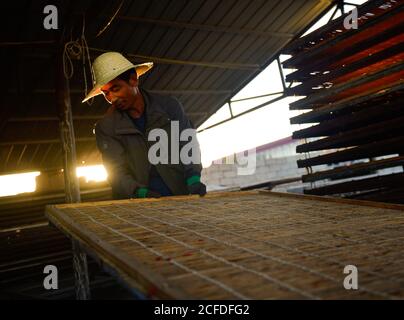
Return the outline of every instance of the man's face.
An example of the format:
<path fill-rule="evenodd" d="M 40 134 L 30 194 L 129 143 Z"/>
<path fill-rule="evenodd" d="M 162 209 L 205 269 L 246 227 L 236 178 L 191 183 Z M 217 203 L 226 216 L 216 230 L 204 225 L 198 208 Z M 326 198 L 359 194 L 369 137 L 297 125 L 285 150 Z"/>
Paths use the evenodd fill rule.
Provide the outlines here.
<path fill-rule="evenodd" d="M 106 100 L 119 110 L 126 111 L 135 107 L 135 100 L 138 89 L 137 90 L 138 81 L 136 75 L 132 75 L 129 82 L 119 79 L 115 79 L 111 81 L 102 87 L 101 86 L 101 90 Z"/>

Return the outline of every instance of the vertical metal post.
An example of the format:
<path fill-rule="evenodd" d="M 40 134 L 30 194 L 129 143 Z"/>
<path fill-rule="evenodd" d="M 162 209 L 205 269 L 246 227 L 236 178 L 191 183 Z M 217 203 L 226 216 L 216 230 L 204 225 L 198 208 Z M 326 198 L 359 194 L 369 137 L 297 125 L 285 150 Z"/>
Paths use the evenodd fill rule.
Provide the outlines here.
<path fill-rule="evenodd" d="M 339 11 L 339 7 L 340 6 L 336 5 L 334 10 L 332 14 L 327 23 L 328 23 L 333 20 L 333 19 L 337 13 L 338 9 Z"/>
<path fill-rule="evenodd" d="M 86 300 L 90 299 L 90 289 L 88 271 L 87 256 L 81 248 L 78 242 L 72 239 L 73 262 L 73 266 L 75 277 L 75 284 L 76 300 Z"/>
<path fill-rule="evenodd" d="M 279 74 L 281 79 L 283 90 L 284 94 L 287 88 L 284 75 L 282 66 L 280 60 L 280 56 L 278 56 L 276 60 L 277 60 L 278 70 L 279 68 Z"/>
<path fill-rule="evenodd" d="M 76 173 L 76 151 L 74 130 L 70 96 L 69 79 L 64 75 L 63 60 L 63 53 L 64 45 L 61 45 L 57 51 L 56 66 L 56 98 L 60 123 L 61 145 L 63 153 L 64 171 L 65 191 L 66 203 L 77 203 L 81 202 L 79 182 Z M 72 240 L 73 261 L 73 265 L 75 276 L 76 298 L 81 300 L 90 298 L 89 280 L 88 273 L 87 258 L 84 252 L 76 241 Z"/>
<path fill-rule="evenodd" d="M 228 102 L 228 103 L 230 115 L 231 116 L 230 119 L 232 119 L 234 117 L 232 108 L 231 103 L 231 101 Z"/>
<path fill-rule="evenodd" d="M 81 203 L 79 181 L 76 174 L 76 152 L 75 139 L 71 106 L 69 80 L 65 77 L 63 69 L 63 51 L 62 49 L 58 51 L 57 64 L 56 93 L 56 97 L 59 111 L 61 142 L 63 152 L 64 170 L 65 187 L 66 203 Z"/>
<path fill-rule="evenodd" d="M 345 4 L 345 2 L 346 1 L 342 0 L 339 5 L 340 5 L 341 14 L 344 15 L 345 13 L 345 6 L 344 8 Z"/>

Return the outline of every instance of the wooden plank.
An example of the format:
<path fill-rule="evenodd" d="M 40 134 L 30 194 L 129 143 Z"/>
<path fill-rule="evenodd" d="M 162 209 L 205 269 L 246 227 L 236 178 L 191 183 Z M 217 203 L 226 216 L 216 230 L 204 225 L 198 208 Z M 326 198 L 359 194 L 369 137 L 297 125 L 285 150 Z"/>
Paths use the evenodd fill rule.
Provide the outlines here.
<path fill-rule="evenodd" d="M 344 179 L 348 178 L 362 174 L 366 174 L 370 171 L 399 166 L 404 165 L 404 156 L 399 156 L 386 159 L 371 161 L 363 163 L 356 164 L 343 166 L 335 168 L 334 169 L 315 172 L 311 174 L 307 174 L 302 176 L 302 182 L 312 182 L 320 180 L 329 179 Z"/>
<path fill-rule="evenodd" d="M 342 68 L 339 67 L 335 68 L 329 66 L 327 69 L 332 69 L 328 73 L 322 74 L 310 75 L 310 71 L 304 69 L 300 69 L 292 73 L 287 75 L 286 80 L 288 82 L 296 81 L 297 82 L 303 82 L 300 85 L 287 89 L 286 93 L 289 95 L 299 95 L 303 96 L 314 92 L 313 87 L 327 82 L 331 82 L 334 84 L 337 79 L 343 76 L 373 65 L 377 63 L 383 68 L 384 62 L 391 62 L 392 58 L 400 58 L 399 54 L 404 51 L 403 44 L 399 43 L 391 47 L 388 47 L 381 51 L 349 64 Z"/>
<path fill-rule="evenodd" d="M 301 177 L 299 176 L 300 177 L 295 177 L 282 179 L 276 180 L 272 180 L 265 182 L 257 184 L 245 186 L 240 188 L 241 191 L 247 190 L 251 190 L 265 188 L 268 190 L 270 190 L 277 186 L 285 184 L 289 184 L 289 183 L 301 181 Z"/>
<path fill-rule="evenodd" d="M 353 199 L 360 199 L 361 201 L 365 200 L 369 201 L 373 201 L 397 203 L 404 203 L 403 195 L 404 191 L 404 188 L 393 188 L 389 189 L 376 192 L 368 192 L 362 193 L 358 195 L 352 196 Z"/>
<path fill-rule="evenodd" d="M 286 193 L 276 192 L 264 190 L 260 190 L 259 193 L 265 195 L 272 196 L 271 195 L 283 198 L 295 199 L 300 200 L 312 200 L 322 202 L 334 203 L 344 205 L 342 204 L 347 204 L 368 207 L 380 208 L 385 209 L 391 209 L 404 211 L 404 205 L 387 203 L 377 202 L 362 200 L 353 200 L 345 198 L 340 198 L 323 196 L 313 195 L 306 195 L 291 193 Z"/>
<path fill-rule="evenodd" d="M 306 194 L 323 195 L 340 194 L 353 192 L 358 191 L 374 190 L 379 189 L 389 188 L 401 186 L 404 184 L 404 174 L 399 173 L 397 174 L 393 174 L 363 179 L 333 184 L 322 187 L 309 189 L 305 189 L 304 192 Z"/>
<path fill-rule="evenodd" d="M 329 104 L 306 113 L 291 118 L 290 121 L 291 124 L 295 124 L 312 123 L 321 121 L 329 118 L 331 113 L 340 112 L 347 109 L 352 108 L 359 104 L 364 103 L 369 101 L 371 103 L 372 99 L 380 99 L 384 97 L 387 97 L 392 94 L 396 93 L 397 95 L 402 94 L 402 90 L 404 89 L 404 83 L 400 82 L 393 84 L 387 84 L 381 88 L 376 92 L 363 92 L 363 93 L 343 100 L 336 103 Z"/>
<path fill-rule="evenodd" d="M 393 101 L 386 101 L 382 104 L 377 102 L 371 103 L 369 107 L 364 106 L 358 111 L 346 114 L 336 115 L 331 119 L 323 121 L 317 125 L 293 132 L 292 139 L 300 139 L 314 137 L 322 137 L 336 134 L 345 130 L 354 129 L 381 121 L 387 120 L 404 115 L 404 106 L 401 101 L 401 96 L 397 99 L 390 99 Z"/>
<path fill-rule="evenodd" d="M 284 48 L 283 53 L 293 55 L 299 52 L 312 48 L 314 42 L 314 45 L 322 45 L 324 40 L 326 41 L 335 36 L 335 29 L 342 29 L 343 32 L 349 32 L 343 28 L 342 28 L 345 17 L 343 14 L 342 16 L 333 20 L 316 30 L 316 32 L 312 32 L 298 39 L 296 39 Z M 366 2 L 358 8 L 358 16 L 364 15 L 369 12 L 374 12 L 381 5 L 385 4 L 387 0 L 375 0 L 373 1 L 368 1 Z"/>
<path fill-rule="evenodd" d="M 372 125 L 366 126 L 352 130 L 347 130 L 331 136 L 311 142 L 299 145 L 296 149 L 296 152 L 300 153 L 320 150 L 333 149 L 355 146 L 367 144 L 373 142 L 379 141 L 398 136 L 404 135 L 403 129 L 404 117 L 398 117 L 398 118 L 391 120 L 377 123 Z"/>
<path fill-rule="evenodd" d="M 389 36 L 391 30 L 399 31 L 398 26 L 401 26 L 401 19 L 398 18 L 404 10 L 404 4 L 400 3 L 392 10 L 388 11 L 381 15 L 370 19 L 359 29 L 355 30 L 348 30 L 351 32 L 340 33 L 340 36 L 335 36 L 328 41 L 324 41 L 320 45 L 313 47 L 309 50 L 300 52 L 294 55 L 283 63 L 285 68 L 298 68 L 307 67 L 307 61 L 315 62 L 320 57 L 325 57 L 329 55 L 330 49 L 339 49 L 339 47 L 345 48 L 346 46 L 350 49 L 341 51 L 343 56 L 352 55 L 357 52 L 363 50 L 363 48 L 370 47 L 385 39 Z M 340 59 L 338 54 L 335 59 Z M 383 28 L 380 27 L 383 22 Z M 374 39 L 378 39 L 377 43 Z"/>
<path fill-rule="evenodd" d="M 348 149 L 340 151 L 330 153 L 307 159 L 297 161 L 298 168 L 321 165 L 322 164 L 335 163 L 340 162 L 381 156 L 399 153 L 400 151 L 404 150 L 404 137 L 399 137 L 395 138 L 389 139 L 383 141 L 371 143 Z"/>
<path fill-rule="evenodd" d="M 403 84 L 402 76 L 404 68 L 404 64 L 400 63 L 388 68 L 375 72 L 364 77 L 359 77 L 328 89 L 320 91 L 305 98 L 299 100 L 290 104 L 290 110 L 299 110 L 310 109 L 316 106 L 319 106 L 328 102 L 336 102 L 340 100 L 338 96 L 344 94 L 349 100 L 352 96 L 347 93 L 351 90 L 355 90 L 361 93 L 367 91 L 370 93 L 380 91 L 381 87 L 386 85 L 386 83 L 391 84 L 395 82 Z"/>
<path fill-rule="evenodd" d="M 327 71 L 332 71 L 339 68 L 344 68 L 349 65 L 365 58 L 370 54 L 374 54 L 392 46 L 402 44 L 404 36 L 401 31 L 404 25 L 402 24 L 390 29 L 384 30 L 382 26 L 379 26 L 384 32 L 372 38 L 372 37 L 361 43 L 354 43 L 350 46 L 345 45 L 345 49 L 339 48 L 330 48 L 328 53 L 321 57 L 312 59 L 307 58 L 306 63 L 299 67 L 299 71 L 291 73 L 286 80 L 289 82 L 295 77 L 299 78 L 303 75 L 309 78 L 313 78 Z M 401 20 L 404 16 L 403 12 Z"/>

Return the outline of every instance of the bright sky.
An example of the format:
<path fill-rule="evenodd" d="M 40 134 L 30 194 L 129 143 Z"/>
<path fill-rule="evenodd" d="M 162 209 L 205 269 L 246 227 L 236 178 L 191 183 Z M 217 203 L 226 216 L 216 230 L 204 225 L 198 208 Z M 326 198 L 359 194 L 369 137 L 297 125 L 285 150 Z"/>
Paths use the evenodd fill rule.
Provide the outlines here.
<path fill-rule="evenodd" d="M 292 132 L 300 128 L 290 125 L 289 119 L 298 113 L 289 111 L 288 104 L 302 97 L 289 97 L 279 101 L 205 131 L 198 133 L 198 139 L 201 147 L 202 163 L 204 167 L 208 167 L 214 160 L 242 151 L 246 150 L 290 136 Z M 276 60 L 264 70 L 232 99 L 233 101 L 282 91 L 282 85 Z M 35 178 L 40 172 L 31 172 L 29 173 L 0 176 L 0 196 L 14 195 L 19 193 L 36 191 Z M 77 175 L 86 177 L 86 181 L 105 181 L 107 174 L 102 164 L 95 166 L 77 167 Z M 276 97 L 274 96 L 252 99 L 231 103 L 233 116 L 255 107 Z M 197 129 L 200 130 L 230 117 L 229 105 L 226 104 Z M 309 33 L 327 23 L 334 9 L 328 13 L 305 33 Z M 350 0 L 349 3 L 360 4 L 366 2 L 366 0 Z M 345 5 L 345 11 L 351 10 L 355 6 Z M 284 70 L 285 76 L 294 70 Z M 281 56 L 281 61 L 287 60 L 288 56 Z M 339 11 L 335 18 L 341 15 Z"/>
<path fill-rule="evenodd" d="M 204 167 L 209 166 L 212 161 L 231 154 L 246 150 L 277 140 L 290 136 L 295 129 L 290 125 L 289 118 L 296 113 L 289 112 L 288 104 L 298 99 L 295 97 L 290 97 L 276 102 L 251 112 L 213 128 L 198 133 L 198 139 L 201 147 L 202 161 Z M 282 92 L 282 85 L 277 63 L 276 60 L 262 72 L 231 100 L 234 101 L 241 99 L 268 94 Z M 252 99 L 231 103 L 233 114 L 234 116 L 280 96 L 281 94 L 276 95 Z M 226 104 L 215 114 L 197 129 L 200 130 L 230 117 L 229 105 Z"/>
<path fill-rule="evenodd" d="M 232 120 L 213 128 L 209 129 L 198 134 L 198 138 L 201 147 L 202 161 L 204 167 L 208 167 L 212 161 L 234 153 L 246 150 L 290 136 L 293 131 L 303 128 L 303 126 L 290 124 L 289 119 L 294 116 L 299 114 L 298 111 L 290 111 L 289 108 L 290 103 L 303 97 L 289 97 Z M 274 61 L 253 80 L 237 94 L 231 99 L 232 101 L 282 91 L 282 85 L 276 60 Z M 252 108 L 277 96 L 259 98 L 235 103 L 231 103 L 234 115 Z M 228 104 L 226 104 L 197 129 L 200 130 L 223 120 L 230 118 L 230 113 Z M 308 34 L 327 23 L 334 12 L 334 7 L 328 13 L 307 31 L 304 35 Z M 353 0 L 349 3 L 358 4 L 366 3 L 366 0 Z M 355 7 L 351 5 L 345 5 L 345 11 L 351 10 Z M 283 70 L 284 76 L 294 71 L 295 70 Z M 281 55 L 281 61 L 284 61 L 290 57 Z M 341 14 L 339 10 L 334 18 L 338 18 Z"/>

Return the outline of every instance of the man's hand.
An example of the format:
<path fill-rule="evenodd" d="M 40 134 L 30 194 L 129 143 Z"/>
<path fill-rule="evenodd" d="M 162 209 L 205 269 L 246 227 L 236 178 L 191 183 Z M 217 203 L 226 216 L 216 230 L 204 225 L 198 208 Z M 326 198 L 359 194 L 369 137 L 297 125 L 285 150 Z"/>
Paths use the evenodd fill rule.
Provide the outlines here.
<path fill-rule="evenodd" d="M 199 194 L 200 196 L 204 196 L 206 193 L 206 185 L 200 182 L 189 186 L 188 187 L 189 193 L 192 194 Z"/>
<path fill-rule="evenodd" d="M 150 190 L 149 189 L 146 195 L 147 198 L 160 198 L 161 196 L 162 195 L 158 193 Z"/>
<path fill-rule="evenodd" d="M 198 176 L 193 176 L 187 179 L 187 183 L 189 194 L 200 194 L 198 195 L 203 196 L 207 193 L 206 190 L 206 185 L 200 182 L 200 177 Z"/>
<path fill-rule="evenodd" d="M 137 198 L 159 198 L 162 196 L 158 193 L 153 191 L 148 189 L 149 188 L 142 187 L 137 189 L 135 193 Z"/>

